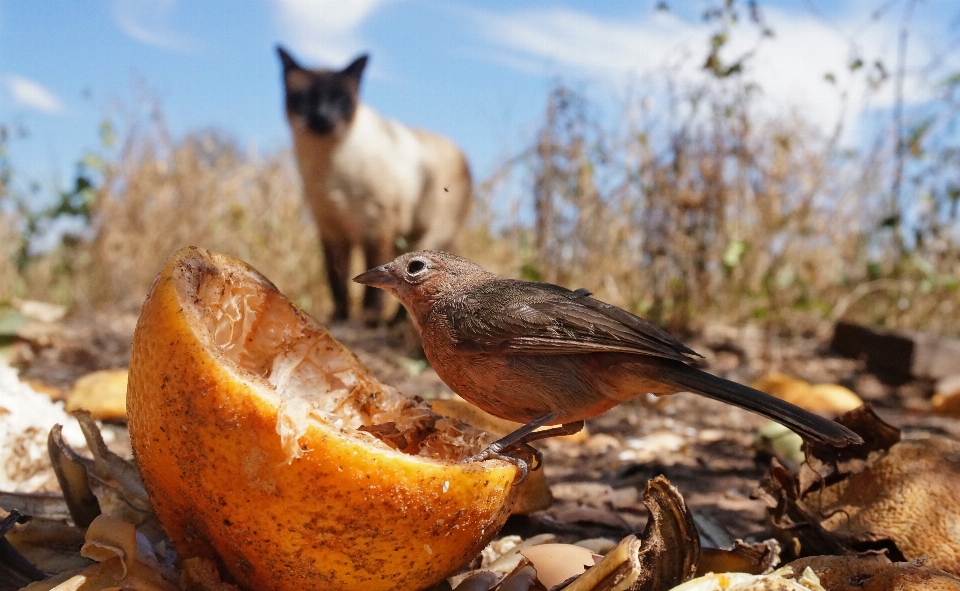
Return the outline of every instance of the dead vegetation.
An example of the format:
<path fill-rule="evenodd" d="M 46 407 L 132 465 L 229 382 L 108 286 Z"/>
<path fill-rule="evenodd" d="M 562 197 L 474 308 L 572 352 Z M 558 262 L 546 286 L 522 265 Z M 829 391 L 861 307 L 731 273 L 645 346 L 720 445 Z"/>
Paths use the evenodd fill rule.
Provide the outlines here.
<path fill-rule="evenodd" d="M 656 403 L 633 400 L 590 422 L 590 437 L 544 441 L 546 502 L 531 513 L 514 514 L 496 539 L 480 552 L 463 552 L 454 575 L 429 588 L 493 591 L 562 589 L 600 591 L 619 589 L 791 589 L 811 591 L 902 588 L 959 589 L 955 528 L 957 441 L 936 436 L 938 423 L 930 420 L 902 431 L 885 423 L 866 407 L 838 419 L 864 437 L 865 444 L 847 449 L 811 448 L 794 474 L 782 468 L 783 450 L 766 451 L 754 440 L 757 417 L 701 397 L 677 395 Z M 355 456 L 332 460 L 329 441 L 309 444 L 300 462 L 269 461 L 248 472 L 250 454 L 223 453 L 217 449 L 230 441 L 280 448 L 273 420 L 259 430 L 242 426 L 244 408 L 263 394 L 252 392 L 234 398 L 232 415 L 211 422 L 196 418 L 202 406 L 223 410 L 211 396 L 235 377 L 199 379 L 181 374 L 184 356 L 197 349 L 185 338 L 163 338 L 142 327 L 139 337 L 158 346 L 180 343 L 172 357 L 147 353 L 139 362 L 158 363 L 167 369 L 143 383 L 162 410 L 145 413 L 154 418 L 170 413 L 150 442 L 179 439 L 189 457 L 170 464 L 171 453 L 140 453 L 133 462 L 109 451 L 89 413 L 77 413 L 87 450 L 74 450 L 56 426 L 51 432 L 48 452 L 63 495 L 3 494 L 0 532 L 40 573 L 0 552 L 0 568 L 13 568 L 13 589 L 51 573 L 62 573 L 30 588 L 66 591 L 86 581 L 86 588 L 183 589 L 222 591 L 249 588 L 248 569 L 264 560 L 295 579 L 289 586 L 271 565 L 260 588 L 298 588 L 317 575 L 292 556 L 267 552 L 243 562 L 227 557 L 238 541 L 245 550 L 265 542 L 303 535 L 316 552 L 316 527 L 325 552 L 357 552 L 352 574 L 359 565 L 383 573 L 400 561 L 405 573 L 413 572 L 412 556 L 431 565 L 438 562 L 439 538 L 424 555 L 413 531 L 395 543 L 380 543 L 405 525 L 412 506 L 387 503 L 372 513 L 354 506 L 377 501 L 377 491 L 402 478 L 402 455 L 368 437 L 385 451 L 380 466 L 351 474 Z M 366 487 L 329 504 L 337 495 L 317 482 L 315 469 L 328 469 L 340 487 L 353 478 Z M 323 509 L 315 515 L 344 512 L 332 530 L 311 517 L 304 525 L 288 527 L 290 519 L 307 519 L 315 502 Z M 158 466 L 189 482 L 159 492 L 155 470 Z M 447 494 L 423 496 L 432 516 L 412 523 L 433 523 Z M 441 536 L 469 541 L 490 531 L 467 532 L 462 523 Z M 285 497 L 275 493 L 306 484 L 327 494 Z M 444 416 L 460 418 L 456 405 L 430 405 Z M 887 408 L 883 415 L 914 422 L 917 416 Z M 213 554 L 194 549 L 197 539 L 211 539 Z M 383 530 L 368 544 L 360 534 L 366 529 Z M 277 504 L 296 504 L 297 511 L 270 512 Z M 166 305 L 175 323 L 190 316 Z M 441 490 L 452 493 L 460 482 L 452 477 Z M 126 429 L 112 424 L 108 432 L 117 448 L 116 434 Z M 197 470 L 196 463 L 214 459 L 212 470 Z M 309 470 L 302 460 L 313 456 L 322 462 Z M 186 508 L 170 513 L 169 502 L 184 502 Z M 284 483 L 283 472 L 296 472 L 295 483 Z M 134 525 L 140 546 L 133 564 Z M 413 480 L 423 486 L 431 480 L 423 472 Z M 470 504 L 487 497 L 471 489 Z M 176 410 L 181 403 L 193 408 L 191 414 Z M 183 544 L 181 520 L 190 532 Z M 67 515 L 87 532 L 64 522 Z M 467 421 L 488 428 L 477 416 Z M 367 583 L 343 588 L 374 588 Z M 384 481 L 370 488 L 370 477 Z M 250 528 L 249 519 L 266 520 Z M 253 347 L 274 353 L 278 347 Z"/>
<path fill-rule="evenodd" d="M 0 262 L 1 283 L 12 288 L 0 296 L 52 300 L 86 309 L 138 309 L 162 262 L 183 245 L 202 246 L 233 255 L 269 272 L 272 279 L 301 306 L 318 314 L 326 312 L 327 295 L 321 285 L 322 263 L 315 226 L 303 208 L 299 178 L 288 150 L 263 156 L 243 153 L 232 140 L 216 132 L 194 133 L 178 141 L 171 139 L 159 114 L 155 114 L 150 125 L 133 125 L 115 160 L 105 163 L 87 216 L 95 233 L 92 240 L 65 240 L 51 252 L 36 254 L 16 265 L 17 240 L 4 241 L 4 248 L 13 251 Z M 0 220 L 10 228 L 17 222 L 8 215 Z"/>
<path fill-rule="evenodd" d="M 956 184 L 949 172 L 953 147 L 939 144 L 930 124 L 912 142 L 912 178 L 893 216 L 887 203 L 896 160 L 890 153 L 890 136 L 882 134 L 872 147 L 858 151 L 840 142 L 840 132 L 827 134 L 797 113 L 770 118 L 755 103 L 755 88 L 722 78 L 697 87 L 678 83 L 622 103 L 620 116 L 611 124 L 583 94 L 561 84 L 549 95 L 541 129 L 531 146 L 479 185 L 472 227 L 459 238 L 459 251 L 500 273 L 588 288 L 603 298 L 680 331 L 698 328 L 704 318 L 757 321 L 778 332 L 807 333 L 840 316 L 889 328 L 943 329 L 959 318 L 960 252 Z M 300 182 L 288 151 L 246 155 L 224 135 L 206 131 L 173 141 L 157 114 L 150 125 L 134 125 L 114 159 L 104 164 L 86 211 L 94 238 L 65 240 L 55 250 L 23 257 L 18 240 L 4 241 L 1 299 L 32 297 L 99 309 L 139 304 L 161 262 L 181 245 L 196 245 L 236 256 L 264 270 L 293 300 L 322 317 L 329 308 L 316 232 L 302 204 Z M 0 223 L 6 235 L 23 228 L 23 208 L 0 207 Z M 0 200 L 17 204 L 16 191 L 6 190 Z"/>
<path fill-rule="evenodd" d="M 529 278 L 589 287 L 607 300 L 653 318 L 678 331 L 697 327 L 702 318 L 720 318 L 733 322 L 755 319 L 774 329 L 800 333 L 841 316 L 901 329 L 940 326 L 945 318 L 957 318 L 956 294 L 960 263 L 956 208 L 917 220 L 909 231 L 915 240 L 909 249 L 898 236 L 909 230 L 890 221 L 888 211 L 877 203 L 888 190 L 890 161 L 882 144 L 863 154 L 842 146 L 838 134 L 827 135 L 798 113 L 777 117 L 764 116 L 754 104 L 753 90 L 734 81 L 715 81 L 713 86 L 674 88 L 626 102 L 616 124 L 605 126 L 583 94 L 561 84 L 551 93 L 539 136 L 527 155 L 527 168 L 513 167 L 520 177 L 518 202 L 533 211 L 532 229 L 517 223 L 505 233 L 516 244 L 520 262 L 513 271 Z M 903 208 L 912 212 L 922 196 L 922 183 L 931 179 L 916 179 L 918 194 L 907 199 Z M 496 179 L 509 191 L 510 170 Z"/>

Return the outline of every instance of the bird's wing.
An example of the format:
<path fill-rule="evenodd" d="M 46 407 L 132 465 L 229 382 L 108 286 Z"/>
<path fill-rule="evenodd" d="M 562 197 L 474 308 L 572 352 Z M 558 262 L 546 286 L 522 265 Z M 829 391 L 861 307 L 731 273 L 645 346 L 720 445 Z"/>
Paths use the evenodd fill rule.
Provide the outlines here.
<path fill-rule="evenodd" d="M 499 280 L 457 296 L 448 308 L 447 314 L 460 349 L 509 354 L 569 354 L 599 352 L 619 352 L 643 354 L 689 362 L 696 353 L 656 326 L 624 310 L 592 298 L 587 290 L 572 291 L 555 285 L 508 280 Z"/>

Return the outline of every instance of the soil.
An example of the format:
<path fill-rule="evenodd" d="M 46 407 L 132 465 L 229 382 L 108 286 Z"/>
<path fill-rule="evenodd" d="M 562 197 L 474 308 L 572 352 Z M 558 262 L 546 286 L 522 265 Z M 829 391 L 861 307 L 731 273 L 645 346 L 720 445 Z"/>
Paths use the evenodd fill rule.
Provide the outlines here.
<path fill-rule="evenodd" d="M 588 436 L 579 440 L 557 439 L 543 442 L 544 471 L 556 501 L 551 508 L 531 515 L 511 517 L 503 533 L 527 536 L 550 531 L 570 540 L 605 536 L 614 540 L 643 529 L 647 512 L 638 499 L 648 480 L 662 474 L 679 489 L 693 513 L 705 545 L 730 546 L 735 538 L 757 541 L 769 538 L 763 503 L 750 497 L 773 454 L 769 446 L 759 445 L 757 433 L 768 421 L 751 413 L 691 394 L 680 394 L 658 399 L 642 395 L 587 422 Z M 705 356 L 705 368 L 717 374 L 746 383 L 774 369 L 816 383 L 828 382 L 846 385 L 870 402 L 884 420 L 903 429 L 906 438 L 932 433 L 960 439 L 960 420 L 937 417 L 930 412 L 931 385 L 919 381 L 893 387 L 864 372 L 858 361 L 836 357 L 817 338 L 769 339 L 754 327 L 738 328 L 714 325 L 686 343 Z M 21 369 L 21 378 L 47 386 L 54 398 L 68 391 L 74 380 L 93 370 L 126 367 L 136 316 L 100 313 L 68 318 L 56 324 L 29 326 L 12 350 L 11 362 Z M 332 332 L 382 380 L 407 394 L 430 399 L 453 395 L 423 359 L 411 327 L 370 329 L 354 324 L 334 325 Z M 112 446 L 121 454 L 130 454 L 123 424 L 109 426 L 117 433 Z"/>

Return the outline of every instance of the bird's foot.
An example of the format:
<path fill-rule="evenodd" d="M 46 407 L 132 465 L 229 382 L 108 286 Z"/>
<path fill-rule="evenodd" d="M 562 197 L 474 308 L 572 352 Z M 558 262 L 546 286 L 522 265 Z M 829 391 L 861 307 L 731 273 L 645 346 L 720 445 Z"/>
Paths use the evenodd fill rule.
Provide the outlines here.
<path fill-rule="evenodd" d="M 489 445 L 485 450 L 463 461 L 481 461 L 495 458 L 510 462 L 517 466 L 521 473 L 519 478 L 514 482 L 515 486 L 525 480 L 530 470 L 537 470 L 542 464 L 542 452 L 530 445 L 531 442 L 550 437 L 573 434 L 581 430 L 585 424 L 582 420 L 570 423 L 566 423 L 540 431 L 535 431 L 540 427 L 551 422 L 558 417 L 556 413 L 548 413 L 537 418 Z M 534 461 L 533 468 L 529 466 L 527 461 L 512 454 L 508 451 L 519 452 L 530 455 Z"/>
<path fill-rule="evenodd" d="M 473 462 L 497 459 L 511 463 L 517 467 L 520 473 L 513 483 L 514 487 L 520 484 L 528 477 L 530 471 L 537 471 L 542 465 L 542 452 L 526 443 L 520 443 L 509 447 L 501 445 L 499 441 L 491 444 L 479 453 L 464 459 L 463 462 Z M 517 456 L 516 451 L 529 456 L 530 460 Z"/>

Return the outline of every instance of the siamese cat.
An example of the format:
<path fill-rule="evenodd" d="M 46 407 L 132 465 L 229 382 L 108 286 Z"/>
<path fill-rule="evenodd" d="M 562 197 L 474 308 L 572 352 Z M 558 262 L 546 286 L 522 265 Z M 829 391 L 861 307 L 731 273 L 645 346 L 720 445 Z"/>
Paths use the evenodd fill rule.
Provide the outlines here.
<path fill-rule="evenodd" d="M 365 270 L 390 262 L 403 250 L 448 250 L 466 218 L 472 201 L 472 181 L 466 158 L 456 145 L 444 137 L 384 118 L 359 101 L 360 80 L 369 56 L 361 55 L 342 70 L 307 69 L 298 64 L 288 52 L 277 46 L 283 70 L 286 114 L 293 136 L 296 157 L 306 197 L 320 233 L 328 279 L 334 302 L 334 321 L 348 319 L 348 284 L 353 247 L 363 248 Z M 381 321 L 384 291 L 367 286 L 363 300 L 363 318 L 370 325 Z M 397 319 L 402 318 L 403 307 L 399 308 Z"/>

